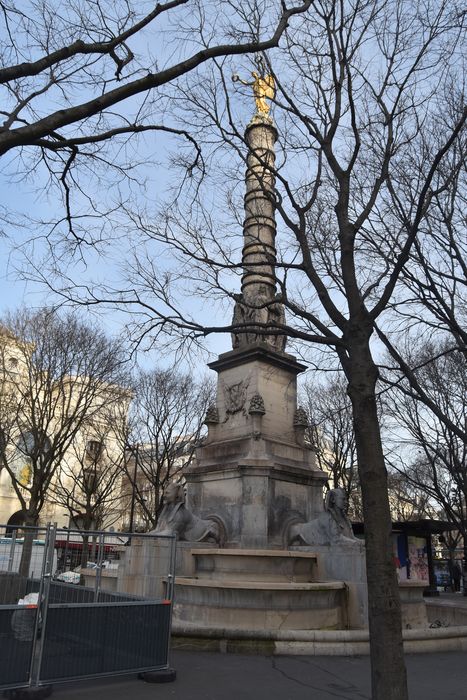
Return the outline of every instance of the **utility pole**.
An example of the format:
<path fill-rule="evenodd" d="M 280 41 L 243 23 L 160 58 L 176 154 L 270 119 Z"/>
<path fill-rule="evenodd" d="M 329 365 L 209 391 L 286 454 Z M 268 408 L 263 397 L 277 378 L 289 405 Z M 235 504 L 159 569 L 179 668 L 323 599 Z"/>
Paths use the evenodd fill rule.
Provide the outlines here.
<path fill-rule="evenodd" d="M 139 448 L 138 442 L 136 445 L 130 446 L 130 450 L 134 457 L 134 468 L 132 484 L 132 492 L 130 512 L 130 516 L 129 531 L 132 532 L 134 531 L 134 516 L 136 496 L 136 483 L 138 466 Z"/>

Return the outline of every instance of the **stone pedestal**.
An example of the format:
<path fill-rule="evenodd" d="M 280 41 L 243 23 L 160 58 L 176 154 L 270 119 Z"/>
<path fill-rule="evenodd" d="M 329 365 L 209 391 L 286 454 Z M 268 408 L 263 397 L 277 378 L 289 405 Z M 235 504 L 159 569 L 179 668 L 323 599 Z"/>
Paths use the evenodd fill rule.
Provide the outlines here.
<path fill-rule="evenodd" d="M 117 575 L 116 590 L 134 595 L 150 598 L 165 598 L 167 576 L 171 569 L 170 565 L 173 546 L 171 539 L 139 537 L 136 535 L 131 538 L 131 546 L 123 546 L 119 549 L 120 557 Z"/>
<path fill-rule="evenodd" d="M 401 602 L 402 618 L 402 629 L 408 629 L 428 627 L 427 608 L 423 594 L 425 586 L 424 582 L 414 581 L 399 582 L 399 590 Z"/>
<path fill-rule="evenodd" d="M 231 630 L 336 629 L 364 626 L 366 613 L 363 583 L 363 556 L 360 544 L 321 547 L 317 557 L 312 546 L 299 551 L 287 551 L 295 527 L 317 520 L 324 532 L 317 542 L 350 541 L 346 536 L 344 515 L 338 512 L 336 521 L 324 510 L 323 487 L 329 476 L 316 467 L 315 455 L 306 439 L 307 416 L 297 404 L 297 376 L 307 368 L 285 351 L 287 325 L 281 294 L 277 294 L 274 145 L 277 134 L 272 118 L 263 113 L 254 115 L 244 134 L 248 145 L 242 263 L 243 269 L 241 294 L 237 295 L 232 322 L 232 349 L 209 365 L 218 375 L 216 402 L 207 411 L 208 437 L 196 451 L 196 460 L 185 474 L 187 490 L 186 511 L 205 521 L 216 522 L 206 539 L 217 540 L 220 549 L 202 549 L 183 544 L 177 563 L 175 620 L 191 625 L 211 625 Z M 181 540 L 190 540 L 182 521 L 177 531 Z"/>
<path fill-rule="evenodd" d="M 326 475 L 315 467 L 314 454 L 304 441 L 304 424 L 297 412 L 296 376 L 306 368 L 287 353 L 274 351 L 264 343 L 256 343 L 222 355 L 209 366 L 219 374 L 216 407 L 207 421 L 209 430 L 207 439 L 197 451 L 195 463 L 186 475 L 189 508 L 202 518 L 218 517 L 224 525 L 226 547 L 285 547 L 284 533 L 291 521 L 307 521 L 323 509 L 322 496 Z"/>
<path fill-rule="evenodd" d="M 361 629 L 368 626 L 368 595 L 367 590 L 364 541 L 356 540 L 351 544 L 337 543 L 330 545 L 318 545 L 302 547 L 291 547 L 292 552 L 306 552 L 312 549 L 317 558 L 317 576 L 319 580 L 331 581 L 336 580 L 345 581 L 347 589 L 347 623 L 350 629 Z"/>
<path fill-rule="evenodd" d="M 342 581 L 320 581 L 316 579 L 316 556 L 309 552 L 293 552 L 280 550 L 226 549 L 193 549 L 194 575 L 190 577 L 177 577 L 174 617 L 177 624 L 184 623 L 231 630 L 324 629 L 339 629 L 347 626 L 347 588 Z"/>

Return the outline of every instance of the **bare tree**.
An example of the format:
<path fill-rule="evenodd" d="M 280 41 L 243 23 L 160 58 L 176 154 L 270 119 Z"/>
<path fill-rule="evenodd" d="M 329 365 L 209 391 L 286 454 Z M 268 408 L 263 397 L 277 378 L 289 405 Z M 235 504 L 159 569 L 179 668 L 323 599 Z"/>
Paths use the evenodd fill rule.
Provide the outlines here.
<path fill-rule="evenodd" d="M 48 309 L 43 309 L 37 312 L 20 311 L 5 320 L 2 336 L 2 390 L 0 394 L 0 423 L 2 434 L 2 463 L 9 476 L 20 507 L 25 525 L 37 525 L 43 507 L 60 467 L 71 451 L 80 431 L 89 421 L 102 419 L 102 414 L 113 402 L 121 400 L 121 385 L 126 375 L 122 351 L 116 343 L 110 340 L 98 329 L 79 319 L 76 314 L 60 315 Z M 29 562 L 24 557 L 26 573 Z"/>
<path fill-rule="evenodd" d="M 125 450 L 118 438 L 120 422 L 126 423 L 128 408 L 128 395 L 122 391 L 121 399 L 109 407 L 92 421 L 83 425 L 80 437 L 85 438 L 75 440 L 65 459 L 61 463 L 49 497 L 52 502 L 65 508 L 70 515 L 70 526 L 80 530 L 83 541 L 81 552 L 81 566 L 86 567 L 90 552 L 90 537 L 89 532 L 122 523 L 125 502 L 122 498 L 122 483 L 125 459 Z M 95 547 L 96 537 L 91 535 L 92 547 Z"/>
<path fill-rule="evenodd" d="M 457 49 L 465 28 L 463 9 L 454 2 L 426 3 L 422 8 L 401 0 L 344 5 L 324 0 L 314 3 L 314 14 L 287 33 L 287 47 L 265 56 L 266 71 L 276 78 L 275 118 L 280 138 L 277 169 L 264 158 L 263 171 L 275 176 L 276 188 L 274 199 L 279 220 L 279 255 L 275 265 L 279 297 L 288 312 L 287 325 L 277 325 L 275 331 L 334 351 L 346 379 L 352 410 L 365 522 L 373 689 L 374 700 L 407 697 L 403 658 L 398 587 L 392 559 L 387 475 L 382 447 L 376 397 L 379 372 L 371 347 L 377 321 L 387 316 L 397 285 L 437 192 L 450 190 L 454 179 L 444 160 L 459 141 L 467 112 L 458 108 L 446 116 L 442 90 L 455 85 L 463 65 Z M 239 165 L 246 160 L 246 147 L 239 121 L 238 94 L 232 94 L 230 75 L 239 71 L 226 60 L 212 67 L 212 80 L 178 87 L 192 109 L 178 113 L 179 123 L 189 128 L 199 141 L 212 146 L 208 159 L 216 186 L 216 200 L 223 215 L 217 218 L 205 183 L 179 198 L 154 225 L 150 211 L 130 212 L 132 229 L 141 233 L 142 242 L 132 268 L 131 289 L 119 292 L 119 301 L 125 308 L 143 311 L 135 330 L 140 339 L 146 333 L 161 341 L 188 334 L 192 339 L 233 326 L 201 323 L 180 300 L 187 289 L 213 299 L 227 296 L 234 300 L 235 279 L 241 272 L 233 226 L 237 226 Z M 157 251 L 161 244 L 170 247 L 176 257 L 176 270 L 161 269 Z M 100 293 L 94 288 L 89 291 L 88 301 L 112 301 L 109 290 Z M 222 193 L 234 216 L 228 225 L 220 199 Z M 269 334 L 272 328 L 255 324 L 255 328 Z M 387 238 L 387 221 L 393 228 L 393 236 Z M 228 165 L 237 153 L 237 161 L 231 170 Z M 251 330 L 237 325 L 236 333 Z"/>
<path fill-rule="evenodd" d="M 427 211 L 418 237 L 411 252 L 409 264 L 401 272 L 402 287 L 393 304 L 397 315 L 397 325 L 384 331 L 379 327 L 378 334 L 388 351 L 391 371 L 384 374 L 384 381 L 398 390 L 393 395 L 393 411 L 410 435 L 413 447 L 419 450 L 416 456 L 402 461 L 403 478 L 415 488 L 421 487 L 463 538 L 465 531 L 464 470 L 465 452 L 467 444 L 467 426 L 464 401 L 467 348 L 466 322 L 467 318 L 467 252 L 465 232 L 465 209 L 467 198 L 466 165 L 467 143 L 464 131 L 440 166 L 450 187 L 439 187 L 433 192 L 432 205 Z M 452 84 L 445 100 L 445 113 L 438 116 L 441 129 L 458 109 L 465 96 L 456 84 Z M 448 548 L 451 559 L 457 540 L 456 536 L 449 538 L 452 546 Z M 386 227 L 388 239 L 393 239 L 393 232 Z M 400 216 L 401 208 L 396 200 L 396 210 Z M 464 564 L 464 579 L 467 583 L 467 571 Z"/>
<path fill-rule="evenodd" d="M 457 430 L 451 430 L 451 425 L 459 427 L 463 431 L 467 425 L 467 364 L 465 354 L 459 350 L 452 350 L 450 346 L 451 340 L 441 343 L 424 343 L 422 347 L 415 348 L 406 363 L 419 368 L 413 371 L 414 377 L 429 399 L 429 405 L 412 392 L 409 380 L 397 383 L 397 390 L 393 394 L 392 412 L 396 423 L 400 426 L 405 437 L 402 454 L 406 456 L 399 468 L 405 480 L 413 486 L 425 492 L 429 498 L 462 535 L 465 543 L 467 542 L 467 442 L 460 437 Z M 467 547 L 464 543 L 464 575 L 467 582 Z M 437 411 L 431 410 L 431 405 L 436 405 Z"/>
<path fill-rule="evenodd" d="M 397 521 L 409 521 L 434 517 L 436 514 L 433 501 L 430 495 L 425 488 L 423 482 L 416 483 L 409 479 L 406 474 L 396 470 L 392 469 L 388 471 L 388 483 L 391 511 L 393 519 Z"/>
<path fill-rule="evenodd" d="M 329 474 L 330 483 L 332 488 L 344 488 L 349 500 L 349 511 L 352 518 L 358 520 L 362 520 L 361 505 L 361 497 L 359 492 L 357 459 L 351 402 L 348 396 L 346 382 L 338 375 L 333 375 L 320 382 L 306 381 L 303 391 L 302 401 L 306 407 L 309 418 L 309 442 L 313 445 L 316 455 L 319 468 Z"/>
<path fill-rule="evenodd" d="M 433 394 L 434 367 L 438 367 L 438 358 L 442 366 L 441 356 L 452 351 L 457 356 L 456 350 L 467 357 L 467 335 L 466 331 L 467 311 L 467 241 L 465 235 L 465 208 L 467 200 L 466 163 L 467 146 L 464 133 L 442 165 L 446 182 L 450 177 L 450 187 L 440 188 L 433 196 L 433 205 L 427 212 L 420 235 L 415 242 L 409 263 L 402 272 L 403 285 L 394 305 L 397 315 L 396 331 L 378 329 L 379 335 L 386 347 L 392 362 L 390 375 L 386 377 L 389 384 L 399 381 L 399 390 L 420 401 L 463 442 L 467 442 L 467 429 L 464 423 L 452 419 L 452 411 L 440 397 L 441 382 Z M 453 111 L 453 96 L 446 103 L 448 114 Z M 428 373 L 423 367 L 431 363 L 432 368 Z"/>
<path fill-rule="evenodd" d="M 467 318 L 467 252 L 465 232 L 466 178 L 466 136 L 463 132 L 440 166 L 444 173 L 444 182 L 450 182 L 449 187 L 440 187 L 433 192 L 432 205 L 427 211 L 418 237 L 411 252 L 409 264 L 402 271 L 402 286 L 394 304 L 398 324 L 384 331 L 379 327 L 378 333 L 386 348 L 390 359 L 390 371 L 384 374 L 384 382 L 398 390 L 392 394 L 394 415 L 409 433 L 412 448 L 419 451 L 402 460 L 402 478 L 414 488 L 423 489 L 432 503 L 436 504 L 442 515 L 453 524 L 460 536 L 464 536 L 465 505 L 463 501 L 467 426 L 464 401 L 467 348 L 466 322 Z M 439 116 L 440 129 L 459 108 L 464 96 L 457 85 L 451 85 L 451 92 L 445 98 L 445 114 Z M 452 546 L 447 547 L 452 560 L 459 535 L 446 537 Z M 392 231 L 387 227 L 387 238 L 393 238 Z M 463 575 L 467 582 L 467 570 Z"/>
<path fill-rule="evenodd" d="M 20 6 L 12 0 L 4 0 L 0 17 L 2 29 L 0 78 L 3 122 L 0 132 L 0 157 L 14 151 L 13 159 L 4 159 L 4 166 L 15 180 L 28 179 L 33 171 L 41 187 L 57 189 L 62 200 L 62 217 L 49 223 L 47 234 L 53 231 L 77 244 L 89 243 L 94 235 L 102 242 L 98 218 L 104 211 L 108 214 L 115 208 L 110 200 L 104 207 L 105 196 L 113 183 L 116 192 L 129 191 L 136 180 L 143 184 L 146 173 L 136 174 L 160 148 L 152 143 L 154 137 L 164 133 L 191 150 L 184 159 L 188 175 L 203 167 L 200 149 L 189 132 L 174 125 L 166 109 L 163 87 L 216 58 L 264 50 L 277 46 L 290 20 L 310 7 L 311 0 L 288 6 L 283 2 L 257 3 L 262 25 L 252 26 L 233 2 L 225 1 L 220 14 L 215 0 L 168 0 L 164 2 L 120 0 L 104 4 L 90 0 L 78 0 L 72 3 L 59 0 L 25 0 Z M 15 221 L 10 208 L 4 206 L 0 214 L 7 225 Z M 144 147 L 145 157 L 138 156 L 136 140 Z"/>
<path fill-rule="evenodd" d="M 191 376 L 172 369 L 140 371 L 133 384 L 134 397 L 130 418 L 131 431 L 127 441 L 127 459 L 125 463 L 125 476 L 124 493 L 129 506 L 130 522 L 125 523 L 131 529 L 136 525 L 145 530 L 155 529 L 162 504 L 164 488 L 173 481 L 182 481 L 185 469 L 193 459 L 195 448 L 200 442 L 206 410 L 213 398 L 213 387 L 210 381 L 196 382 Z"/>
<path fill-rule="evenodd" d="M 123 514 L 121 492 L 123 467 L 125 455 L 120 442 L 117 437 L 116 421 L 118 420 L 118 410 L 112 410 L 112 415 L 99 416 L 99 423 L 96 417 L 91 426 L 86 423 L 81 430 L 80 440 L 75 440 L 60 466 L 49 500 L 66 508 L 75 527 L 84 530 L 95 530 L 111 526 L 122 519 Z M 122 403 L 128 405 L 128 397 L 122 395 Z"/>
<path fill-rule="evenodd" d="M 309 441 L 315 449 L 319 468 L 328 473 L 333 488 L 345 488 L 349 502 L 349 516 L 356 521 L 363 521 L 361 496 L 351 403 L 346 390 L 346 382 L 338 375 L 325 375 L 325 380 L 318 382 L 306 381 L 304 389 L 305 403 L 309 417 Z M 423 482 L 411 479 L 400 466 L 400 461 L 394 458 L 394 444 L 400 431 L 400 424 L 397 423 L 398 406 L 395 401 L 390 407 L 394 420 L 393 431 L 396 437 L 390 437 L 392 431 L 388 429 L 383 432 L 383 443 L 388 471 L 388 488 L 391 516 L 393 520 L 402 521 L 431 517 L 435 514 L 434 503 Z M 389 422 L 388 403 L 379 401 L 380 422 L 383 426 Z"/>
<path fill-rule="evenodd" d="M 376 399 L 379 370 L 372 346 L 377 322 L 383 326 L 397 298 L 399 282 L 439 192 L 451 192 L 454 180 L 448 159 L 462 136 L 467 110 L 458 103 L 447 112 L 444 99 L 463 79 L 463 58 L 459 51 L 465 32 L 465 14 L 461 3 L 446 0 L 414 4 L 404 0 L 368 1 L 349 4 L 320 0 L 313 4 L 314 14 L 304 15 L 299 26 L 289 28 L 283 49 L 264 55 L 264 67 L 276 79 L 275 116 L 279 137 L 277 168 L 266 159 L 261 162 L 268 182 L 275 178 L 274 202 L 279 221 L 279 252 L 275 265 L 278 300 L 287 308 L 287 323 L 275 323 L 275 332 L 332 351 L 344 374 L 351 402 L 365 523 L 373 700 L 407 699 L 400 618 L 400 604 L 389 533 L 391 519 L 387 479 Z M 235 282 L 241 273 L 238 238 L 233 235 L 238 224 L 240 172 L 246 161 L 246 146 L 242 128 L 242 90 L 236 92 L 229 78 L 240 70 L 226 59 L 210 65 L 212 78 L 179 81 L 169 106 L 179 125 L 204 145 L 209 179 L 181 191 L 162 216 L 127 205 L 131 230 L 141 234 L 136 257 L 130 267 L 131 284 L 125 290 L 80 289 L 86 303 L 107 302 L 141 314 L 133 326 L 139 340 L 148 333 L 154 343 L 188 336 L 195 341 L 208 333 L 231 330 L 232 324 L 205 323 L 181 299 L 194 295 L 235 300 Z M 161 246 L 169 247 L 176 258 L 171 267 L 160 254 Z M 256 333 L 271 334 L 271 326 L 254 323 Z M 252 331 L 250 326 L 235 325 L 236 333 Z M 206 188 L 215 181 L 215 196 Z M 260 177 L 257 186 L 269 190 Z M 63 294 L 75 296 L 68 285 Z"/>

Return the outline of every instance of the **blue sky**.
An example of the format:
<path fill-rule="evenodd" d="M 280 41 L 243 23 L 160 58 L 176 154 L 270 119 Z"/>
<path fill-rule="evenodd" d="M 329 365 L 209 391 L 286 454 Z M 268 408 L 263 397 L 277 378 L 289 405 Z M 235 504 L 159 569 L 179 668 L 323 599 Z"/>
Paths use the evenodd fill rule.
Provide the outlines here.
<path fill-rule="evenodd" d="M 27 278 L 27 271 L 22 246 L 34 237 L 33 224 L 14 227 L 4 223 L 2 227 L 4 235 L 0 239 L 0 316 L 21 306 L 36 307 L 57 302 L 57 297 L 43 285 Z M 55 215 L 60 209 L 59 199 L 47 194 L 27 178 L 16 183 L 6 167 L 6 171 L 0 173 L 0 200 L 13 218 L 21 220 L 23 214 L 29 215 L 38 220 Z M 117 279 L 119 273 L 118 266 L 125 258 L 121 244 L 104 258 L 97 255 L 88 256 L 86 266 L 77 262 L 72 267 L 74 277 L 83 280 L 90 277 L 102 280 L 109 279 Z M 201 374 L 204 370 L 204 362 L 231 348 L 229 334 L 211 336 L 206 343 L 209 353 L 195 358 L 195 363 Z M 98 317 L 107 332 L 118 335 L 128 319 L 117 311 L 94 308 L 92 312 L 94 318 Z M 140 357 L 144 365 L 156 362 L 170 363 L 170 357 L 156 358 L 157 352 L 153 351 Z M 26 249 L 34 251 L 32 256 L 35 263 L 40 260 L 44 252 L 44 245 L 36 241 L 32 247 L 28 244 Z M 216 313 L 213 307 L 209 305 L 203 313 Z M 162 192 L 162 183 L 157 178 L 157 189 Z"/>
<path fill-rule="evenodd" d="M 54 296 L 40 284 L 22 278 L 20 271 L 25 269 L 25 260 L 21 247 L 38 233 L 33 224 L 20 225 L 23 214 L 34 220 L 51 219 L 61 211 L 61 194 L 58 190 L 47 192 L 44 186 L 47 181 L 46 170 L 32 171 L 18 149 L 3 157 L 0 169 L 0 316 L 22 305 L 37 307 L 55 302 Z M 142 65 L 150 67 L 158 63 L 158 69 L 173 63 L 199 47 L 196 42 L 198 35 L 190 30 L 199 20 L 193 6 L 189 12 L 184 6 L 158 18 L 155 25 L 133 37 L 129 43 L 136 56 L 143 55 Z M 169 170 L 164 165 L 168 148 L 161 134 L 140 140 L 141 149 L 136 157 L 155 161 L 158 167 L 151 168 L 148 174 L 150 182 L 150 195 L 163 194 Z M 119 274 L 118 265 L 129 253 L 123 240 L 103 259 L 92 252 L 87 266 L 72 265 L 72 272 L 80 280 L 92 277 L 103 279 L 116 280 Z M 34 100 L 34 108 L 39 116 L 62 103 L 60 94 L 52 90 Z M 114 311 L 101 314 L 102 323 L 109 332 L 117 333 L 126 319 Z M 203 18 L 205 31 L 209 31 L 211 22 L 216 26 L 216 32 L 221 38 L 223 25 L 228 25 L 228 17 L 211 14 Z M 230 337 L 215 336 L 207 342 L 213 355 L 230 349 Z M 27 245 L 28 253 L 39 266 L 46 247 L 36 240 L 33 245 Z M 85 98 L 87 87 L 75 80 L 70 99 L 75 102 Z M 141 107 L 141 98 L 124 103 L 121 110 L 129 115 Z M 106 187 L 104 170 L 101 179 L 102 199 L 110 201 L 111 196 Z M 143 0 L 138 9 L 142 12 L 153 7 L 149 0 Z M 92 182 L 89 186 L 97 202 L 101 194 Z M 19 0 L 21 7 L 32 8 L 28 0 Z M 74 10 L 63 3 L 64 17 Z M 4 92 L 6 110 L 12 96 Z M 17 41 L 24 39 L 24 35 L 17 33 Z M 28 56 L 28 49 L 23 52 L 24 61 Z M 12 227 L 11 218 L 20 224 Z M 209 314 L 217 313 L 211 305 Z M 30 57 L 37 58 L 35 48 Z"/>
<path fill-rule="evenodd" d="M 61 210 L 60 198 L 62 194 L 57 190 L 46 193 L 43 186 L 47 175 L 44 171 L 30 172 L 20 159 L 19 152 L 12 152 L 9 163 L 2 159 L 0 174 L 0 203 L 11 212 L 22 212 L 36 220 L 53 218 Z M 26 281 L 18 276 L 18 269 L 24 269 L 24 259 L 20 247 L 37 234 L 32 223 L 24 227 L 3 226 L 5 237 L 0 239 L 1 262 L 0 267 L 0 315 L 23 304 L 33 307 L 55 302 L 54 296 L 42 286 L 30 280 Z M 178 14 L 170 15 L 173 23 L 171 27 L 167 18 L 167 32 L 162 31 L 156 37 L 162 41 L 154 50 L 153 35 L 149 32 L 147 38 L 135 38 L 138 51 L 150 58 L 147 65 L 151 65 L 152 53 L 157 50 L 160 68 L 165 63 L 171 63 L 193 49 L 197 34 L 189 31 L 191 25 L 197 22 L 196 13 L 191 14 L 181 7 Z M 147 166 L 147 174 L 149 182 L 148 193 L 151 206 L 158 195 L 162 200 L 168 182 L 170 176 L 167 166 L 168 146 L 161 134 L 137 141 L 142 147 L 136 157 L 155 161 L 157 167 Z M 71 270 L 75 279 L 81 281 L 94 277 L 104 280 L 117 280 L 119 272 L 119 265 L 127 260 L 129 254 L 128 243 L 122 238 L 108 250 L 105 259 L 92 252 L 86 266 L 73 263 Z M 197 310 L 199 321 L 222 324 L 229 323 L 233 309 L 225 305 L 205 302 L 203 306 L 189 299 L 187 303 Z M 113 310 L 101 314 L 103 326 L 110 332 L 117 333 L 127 319 Z M 103 208 L 112 200 L 112 188 L 106 188 L 105 170 L 101 176 L 100 185 L 102 192 L 92 183 L 89 187 L 98 203 L 102 193 Z M 212 336 L 207 343 L 213 354 L 230 350 L 230 337 L 225 334 Z M 228 24 L 228 16 L 220 17 L 216 14 L 204 19 L 204 28 L 208 33 L 210 22 L 222 35 L 222 24 Z M 236 72 L 247 78 L 249 71 L 248 58 L 236 57 L 233 63 Z M 36 240 L 33 245 L 33 253 L 29 252 L 35 264 L 40 267 L 45 248 Z M 50 98 L 47 93 L 38 104 L 45 110 L 50 108 L 50 104 L 44 101 Z M 136 103 L 129 102 L 122 108 L 130 114 Z M 267 26 L 267 16 L 278 3 L 271 3 L 263 19 Z M 15 176 L 17 169 L 16 157 L 23 170 L 20 176 Z M 175 31 L 181 41 L 173 43 L 171 31 Z M 248 111 L 253 109 L 252 96 L 248 95 Z M 242 115 L 242 121 L 246 125 L 251 111 Z M 241 224 L 238 228 L 239 245 L 241 246 Z M 240 113 L 245 102 L 240 101 L 237 107 Z M 75 87 L 77 94 L 71 96 L 80 97 L 80 87 Z M 170 115 L 162 110 L 162 114 L 170 121 Z M 127 189 L 122 184 L 124 195 Z M 230 12 L 235 12 L 232 5 Z"/>

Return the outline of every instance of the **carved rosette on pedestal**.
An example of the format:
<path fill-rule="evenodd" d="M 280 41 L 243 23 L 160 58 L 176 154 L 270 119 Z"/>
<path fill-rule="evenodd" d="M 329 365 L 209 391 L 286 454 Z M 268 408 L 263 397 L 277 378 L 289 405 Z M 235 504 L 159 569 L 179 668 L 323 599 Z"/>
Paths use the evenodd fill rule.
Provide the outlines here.
<path fill-rule="evenodd" d="M 266 411 L 263 398 L 259 393 L 255 393 L 251 398 L 248 412 L 251 417 L 252 421 L 252 433 L 255 439 L 259 439 L 261 435 L 262 417 L 265 415 Z"/>
<path fill-rule="evenodd" d="M 304 408 L 299 406 L 295 411 L 294 420 L 295 435 L 297 443 L 301 445 L 305 445 L 305 433 L 309 425 L 308 416 Z"/>
<path fill-rule="evenodd" d="M 217 407 L 214 403 L 208 407 L 205 415 L 204 424 L 209 425 L 213 424 L 214 425 L 219 423 L 219 415 Z"/>
<path fill-rule="evenodd" d="M 266 412 L 263 398 L 259 393 L 254 394 L 250 400 L 249 413 L 251 415 L 264 415 Z"/>

